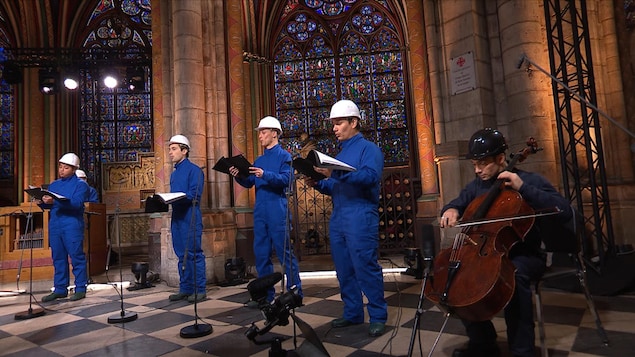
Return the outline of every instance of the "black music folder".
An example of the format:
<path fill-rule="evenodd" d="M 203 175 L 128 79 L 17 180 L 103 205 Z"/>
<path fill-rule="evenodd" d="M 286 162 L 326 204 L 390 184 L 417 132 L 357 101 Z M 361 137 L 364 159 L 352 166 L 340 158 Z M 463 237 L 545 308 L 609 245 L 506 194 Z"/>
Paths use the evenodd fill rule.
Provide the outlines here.
<path fill-rule="evenodd" d="M 64 196 L 53 192 L 52 192 L 46 189 L 40 188 L 42 187 L 29 186 L 29 188 L 24 191 L 28 193 L 28 194 L 37 199 L 42 200 L 43 196 L 47 195 L 52 197 L 54 199 L 60 201 L 65 201 L 69 199 Z"/>
<path fill-rule="evenodd" d="M 341 161 L 327 155 L 316 150 L 311 150 L 305 159 L 300 157 L 293 160 L 292 167 L 302 174 L 310 177 L 315 180 L 320 180 L 326 178 L 326 176 L 314 170 L 314 166 L 316 167 L 325 168 L 333 170 L 354 171 L 357 169 Z"/>
<path fill-rule="evenodd" d="M 213 168 L 215 170 L 226 174 L 230 174 L 229 170 L 232 166 L 236 167 L 240 171 L 238 176 L 243 177 L 249 176 L 249 167 L 254 166 L 241 154 L 232 157 L 228 158 L 223 156 L 217 161 Z"/>

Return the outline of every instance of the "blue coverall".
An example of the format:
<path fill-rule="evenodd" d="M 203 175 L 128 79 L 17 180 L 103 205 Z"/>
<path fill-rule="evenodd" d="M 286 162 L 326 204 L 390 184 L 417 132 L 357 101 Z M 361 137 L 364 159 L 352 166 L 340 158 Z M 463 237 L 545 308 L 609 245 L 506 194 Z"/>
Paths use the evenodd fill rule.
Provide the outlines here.
<path fill-rule="evenodd" d="M 202 231 L 203 227 L 200 206 L 200 199 L 204 185 L 204 172 L 187 158 L 176 164 L 170 178 L 170 186 L 171 192 L 182 192 L 186 194 L 185 198 L 172 202 L 172 215 L 171 228 L 173 248 L 178 258 L 178 265 L 180 281 L 178 292 L 189 295 L 206 293 L 206 267 L 205 258 L 202 247 Z"/>
<path fill-rule="evenodd" d="M 291 246 L 290 240 L 287 234 L 288 215 L 287 198 L 284 190 L 289 186 L 291 172 L 291 155 L 278 144 L 269 149 L 265 149 L 263 154 L 256 159 L 253 166 L 261 168 L 263 172 L 262 177 L 257 178 L 253 174 L 245 178 L 236 176 L 236 181 L 242 186 L 247 188 L 256 187 L 256 195 L 254 211 L 254 242 L 253 246 L 258 276 L 264 276 L 275 272 L 271 259 L 272 249 L 274 249 L 280 262 L 284 266 L 286 277 L 286 287 L 288 291 L 295 284 L 298 288 L 298 293 L 302 297 L 301 283 L 299 273 L 299 267 Z M 275 291 L 272 286 L 268 291 L 267 297 L 268 301 L 273 301 Z"/>
<path fill-rule="evenodd" d="M 99 202 L 99 199 L 97 190 L 91 186 L 85 181 L 83 180 L 79 180 L 85 183 L 88 187 L 87 193 L 86 202 L 96 203 Z"/>
<path fill-rule="evenodd" d="M 511 352 L 515 356 L 534 356 L 534 349 L 535 337 L 531 282 L 540 278 L 546 269 L 545 258 L 541 250 L 541 235 L 538 229 L 538 225 L 534 224 L 523 241 L 516 243 L 509 252 L 509 256 L 516 269 L 515 278 L 516 282 L 514 295 L 503 311 L 507 326 L 507 337 Z M 513 169 L 524 182 L 519 192 L 527 204 L 535 210 L 545 209 L 557 207 L 564 211 L 557 215 L 557 220 L 563 223 L 572 218 L 572 212 L 569 202 L 541 175 L 520 170 Z M 491 321 L 481 321 L 477 322 L 462 320 L 469 338 L 468 349 L 476 351 L 491 351 L 496 348 L 496 331 Z M 469 204 L 477 197 L 488 192 L 494 183 L 495 179 L 485 181 L 477 178 L 472 181 L 462 190 L 457 198 L 449 202 L 441 211 L 441 217 L 446 210 L 453 208 L 457 209 L 461 217 Z M 536 222 L 542 218 L 538 217 Z"/>
<path fill-rule="evenodd" d="M 352 172 L 333 170 L 330 178 L 318 181 L 316 188 L 319 192 L 332 196 L 333 210 L 329 225 L 331 254 L 334 261 L 344 307 L 343 318 L 354 323 L 364 323 L 364 317 L 362 291 L 368 300 L 367 308 L 371 323 L 378 322 L 385 323 L 387 319 L 387 305 L 384 294 L 382 269 L 378 262 L 379 192 L 384 160 L 381 150 L 373 143 L 363 138 L 362 133 L 358 133 L 351 138 L 341 143 L 342 150 L 335 158 L 358 169 Z"/>
<path fill-rule="evenodd" d="M 54 294 L 66 296 L 70 280 L 70 274 L 68 260 L 70 255 L 75 284 L 75 293 L 86 292 L 87 283 L 86 257 L 83 249 L 84 227 L 84 204 L 88 190 L 88 185 L 73 174 L 71 177 L 57 179 L 50 184 L 48 190 L 69 199 L 61 201 L 55 200 L 51 205 L 43 203 L 38 206 L 44 209 L 50 209 L 49 230 L 49 244 L 51 248 L 54 271 Z"/>

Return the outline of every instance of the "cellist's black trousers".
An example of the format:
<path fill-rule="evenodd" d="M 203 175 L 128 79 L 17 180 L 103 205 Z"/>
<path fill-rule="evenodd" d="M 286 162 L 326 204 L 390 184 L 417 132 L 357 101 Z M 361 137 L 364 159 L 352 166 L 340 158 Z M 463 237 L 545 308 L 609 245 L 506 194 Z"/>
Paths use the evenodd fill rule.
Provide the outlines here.
<path fill-rule="evenodd" d="M 516 269 L 516 285 L 514 295 L 504 310 L 504 315 L 507 327 L 507 336 L 510 350 L 513 355 L 518 357 L 523 356 L 533 357 L 535 340 L 533 306 L 531 283 L 541 277 L 546 268 L 544 257 L 535 255 L 518 255 L 511 259 Z M 468 350 L 476 354 L 491 355 L 493 351 L 497 351 L 496 342 L 496 331 L 491 321 L 481 321 L 477 322 L 462 320 L 469 338 Z"/>

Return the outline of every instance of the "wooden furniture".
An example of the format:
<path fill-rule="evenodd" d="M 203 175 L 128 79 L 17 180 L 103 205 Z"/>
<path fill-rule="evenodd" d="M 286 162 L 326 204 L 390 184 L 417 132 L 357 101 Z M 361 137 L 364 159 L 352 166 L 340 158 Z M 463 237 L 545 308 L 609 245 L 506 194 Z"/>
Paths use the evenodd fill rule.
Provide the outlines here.
<path fill-rule="evenodd" d="M 28 202 L 18 206 L 0 207 L 0 283 L 6 284 L 18 281 L 18 273 L 20 283 L 28 282 L 31 277 L 31 260 L 33 264 L 33 280 L 39 280 L 52 279 L 53 269 L 48 237 L 48 228 L 49 212 L 43 210 L 34 203 Z"/>
<path fill-rule="evenodd" d="M 31 279 L 31 260 L 33 263 L 33 280 L 52 280 L 54 272 L 49 245 L 48 227 L 49 211 L 43 210 L 35 204 L 28 202 L 18 206 L 0 207 L 0 283 L 5 284 L 17 282 L 19 273 L 19 281 L 23 283 Z M 87 269 L 89 277 L 103 273 L 105 269 L 108 249 L 106 223 L 107 217 L 105 204 L 97 203 L 87 203 L 84 211 L 92 213 L 85 213 L 85 229 L 84 250 L 87 255 Z"/>
<path fill-rule="evenodd" d="M 107 216 L 106 205 L 101 203 L 85 203 L 85 223 L 84 246 L 84 250 L 86 254 L 87 264 L 87 270 L 89 278 L 101 274 L 105 271 L 107 260 L 108 250 L 106 222 L 107 222 Z"/>

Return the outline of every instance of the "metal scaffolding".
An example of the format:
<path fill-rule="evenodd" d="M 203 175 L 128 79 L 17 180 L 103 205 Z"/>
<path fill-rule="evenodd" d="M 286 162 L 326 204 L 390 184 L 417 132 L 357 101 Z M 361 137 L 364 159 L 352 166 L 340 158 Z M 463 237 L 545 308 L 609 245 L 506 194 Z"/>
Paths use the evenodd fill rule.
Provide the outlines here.
<path fill-rule="evenodd" d="M 556 79 L 552 85 L 563 180 L 565 195 L 585 217 L 585 237 L 582 249 L 585 257 L 590 260 L 597 257 L 599 268 L 603 267 L 607 258 L 615 252 L 614 241 L 601 136 L 601 132 L 595 87 L 586 4 L 585 0 L 545 0 L 544 4 L 551 73 Z"/>

